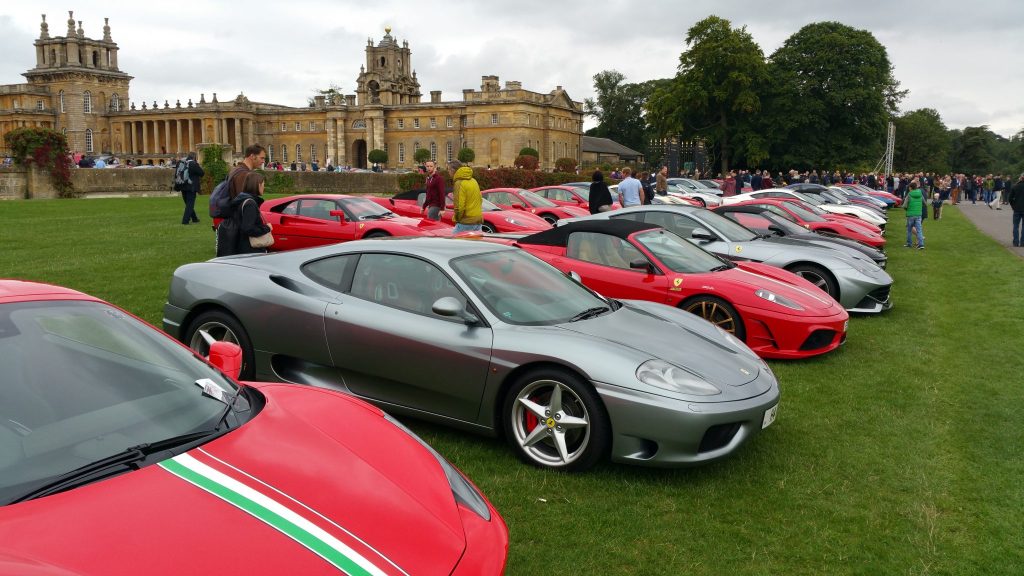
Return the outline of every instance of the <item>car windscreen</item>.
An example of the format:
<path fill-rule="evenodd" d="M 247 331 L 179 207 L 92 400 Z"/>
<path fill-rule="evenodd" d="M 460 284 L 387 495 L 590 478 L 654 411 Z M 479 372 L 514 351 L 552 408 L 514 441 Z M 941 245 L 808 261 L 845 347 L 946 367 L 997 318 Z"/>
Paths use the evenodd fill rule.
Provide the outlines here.
<path fill-rule="evenodd" d="M 806 233 L 807 229 L 792 221 L 790 215 L 784 211 L 772 205 L 768 211 L 760 213 L 762 216 L 781 229 L 788 234 L 799 234 Z"/>
<path fill-rule="evenodd" d="M 786 202 L 785 206 L 795 214 L 802 220 L 808 222 L 824 222 L 827 221 L 816 212 L 807 209 L 798 202 Z M 811 206 L 807 206 L 807 208 L 812 208 Z"/>
<path fill-rule="evenodd" d="M 354 220 L 372 220 L 395 215 L 391 211 L 372 201 L 364 198 L 346 198 L 341 200 L 341 204 L 347 213 Z"/>
<path fill-rule="evenodd" d="M 824 203 L 822 200 L 818 198 L 814 195 L 801 193 L 796 191 L 791 191 L 794 197 L 807 203 L 813 206 L 818 206 Z"/>
<path fill-rule="evenodd" d="M 207 383 L 222 395 L 234 395 L 238 388 L 220 373 L 163 334 L 123 312 L 101 302 L 43 301 L 0 305 L 0 364 L 4 371 L 0 383 L 0 505 L 24 495 L 26 488 L 144 443 L 152 443 L 215 426 L 226 406 L 222 401 L 204 393 L 203 383 Z"/>
<path fill-rule="evenodd" d="M 521 188 L 518 192 L 519 196 L 528 201 L 533 207 L 555 207 L 559 205 L 535 193 Z"/>
<path fill-rule="evenodd" d="M 535 257 L 519 250 L 501 250 L 456 258 L 451 261 L 451 266 L 491 312 L 506 323 L 524 325 L 553 325 L 570 321 L 582 312 L 602 307 L 608 307 L 608 303 L 589 290 Z"/>
<path fill-rule="evenodd" d="M 589 201 L 589 194 L 590 190 L 589 185 L 586 186 L 582 185 L 570 185 L 574 192 L 581 196 L 585 201 Z"/>
<path fill-rule="evenodd" d="M 656 229 L 638 233 L 634 236 L 635 240 L 647 249 L 664 265 L 671 271 L 679 273 L 705 273 L 725 265 L 724 261 L 669 231 L 662 229 Z"/>
<path fill-rule="evenodd" d="M 724 235 L 728 241 L 737 242 L 742 242 L 756 239 L 759 236 L 746 228 L 720 215 L 710 211 L 702 210 L 699 217 L 705 223 Z"/>
<path fill-rule="evenodd" d="M 850 204 L 850 201 L 844 198 L 840 197 L 840 195 L 834 192 L 830 191 L 821 191 L 820 196 L 824 199 L 830 200 L 832 204 L 833 203 L 839 205 L 846 205 Z"/>

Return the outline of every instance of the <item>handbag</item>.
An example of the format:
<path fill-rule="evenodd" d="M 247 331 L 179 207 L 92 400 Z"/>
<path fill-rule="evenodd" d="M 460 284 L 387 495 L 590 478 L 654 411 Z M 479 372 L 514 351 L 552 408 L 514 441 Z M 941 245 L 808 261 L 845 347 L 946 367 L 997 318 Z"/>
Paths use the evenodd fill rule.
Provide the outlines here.
<path fill-rule="evenodd" d="M 274 238 L 271 231 L 260 236 L 254 237 L 249 237 L 249 243 L 252 248 L 266 248 L 272 246 L 274 243 Z"/>

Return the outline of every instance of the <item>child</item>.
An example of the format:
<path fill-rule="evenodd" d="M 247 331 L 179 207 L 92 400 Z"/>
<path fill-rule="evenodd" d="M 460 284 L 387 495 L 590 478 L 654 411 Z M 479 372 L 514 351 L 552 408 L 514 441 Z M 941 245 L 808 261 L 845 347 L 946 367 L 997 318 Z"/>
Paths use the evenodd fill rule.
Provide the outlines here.
<path fill-rule="evenodd" d="M 941 218 L 941 210 L 943 202 L 942 201 L 939 193 L 934 193 L 932 202 L 931 202 L 933 210 L 933 219 L 937 220 Z"/>

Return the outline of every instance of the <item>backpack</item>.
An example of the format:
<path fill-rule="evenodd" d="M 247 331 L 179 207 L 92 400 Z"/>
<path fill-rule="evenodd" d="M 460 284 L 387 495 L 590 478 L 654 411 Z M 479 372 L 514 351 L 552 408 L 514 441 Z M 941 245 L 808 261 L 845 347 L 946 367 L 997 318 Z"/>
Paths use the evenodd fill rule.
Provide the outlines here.
<path fill-rule="evenodd" d="M 229 214 L 230 196 L 228 191 L 230 176 L 216 185 L 211 193 L 209 200 L 209 213 L 211 218 L 226 218 Z"/>
<path fill-rule="evenodd" d="M 187 159 L 179 162 L 175 170 L 173 182 L 175 191 L 184 191 L 190 189 L 192 183 L 188 168 L 189 162 Z"/>
<path fill-rule="evenodd" d="M 223 220 L 217 228 L 215 236 L 215 253 L 217 257 L 233 255 L 239 253 L 238 249 L 238 245 L 241 235 L 240 227 L 236 218 L 232 217 Z"/>

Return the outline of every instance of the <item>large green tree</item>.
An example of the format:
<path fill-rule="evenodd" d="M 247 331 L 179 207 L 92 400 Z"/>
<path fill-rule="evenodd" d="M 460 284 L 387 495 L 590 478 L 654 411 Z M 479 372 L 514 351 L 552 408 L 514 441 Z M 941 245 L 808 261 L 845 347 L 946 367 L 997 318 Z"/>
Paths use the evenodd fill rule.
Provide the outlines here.
<path fill-rule="evenodd" d="M 987 125 L 973 127 L 967 127 L 962 130 L 954 130 L 950 132 L 952 143 L 951 163 L 953 171 L 971 174 L 985 174 L 992 173 L 1018 175 L 1024 167 L 1024 131 L 1009 139 L 1001 135 L 993 133 Z"/>
<path fill-rule="evenodd" d="M 761 91 L 767 81 L 767 70 L 763 53 L 745 27 L 734 29 L 730 21 L 716 16 L 708 16 L 689 29 L 686 39 L 687 49 L 681 54 L 678 73 L 671 82 L 655 91 L 648 104 L 649 120 L 659 136 L 681 134 L 685 139 L 700 138 L 708 145 L 718 150 L 723 174 L 727 171 L 733 160 L 742 158 L 751 164 L 756 164 L 765 157 L 767 151 L 765 138 L 754 121 L 762 106 Z"/>
<path fill-rule="evenodd" d="M 586 98 L 584 105 L 584 113 L 597 119 L 597 126 L 587 131 L 587 135 L 611 139 L 646 155 L 650 136 L 645 115 L 644 104 L 658 85 L 663 84 L 667 80 L 653 80 L 641 83 L 627 83 L 625 75 L 615 70 L 605 70 L 593 76 L 596 98 Z"/>
<path fill-rule="evenodd" d="M 952 139 L 938 112 L 930 108 L 924 108 L 905 113 L 894 120 L 895 126 L 895 138 L 893 166 L 896 172 L 926 172 L 947 173 L 951 167 L 949 163 Z"/>
<path fill-rule="evenodd" d="M 899 90 L 886 49 L 869 31 L 856 29 L 838 22 L 821 22 L 807 25 L 791 36 L 769 59 L 769 70 L 772 80 L 771 113 L 765 116 L 765 129 L 770 131 L 773 140 L 772 155 L 774 163 L 783 163 L 778 167 L 815 168 L 839 168 L 874 162 L 883 154 L 887 122 L 895 115 L 897 105 L 907 92 Z"/>

